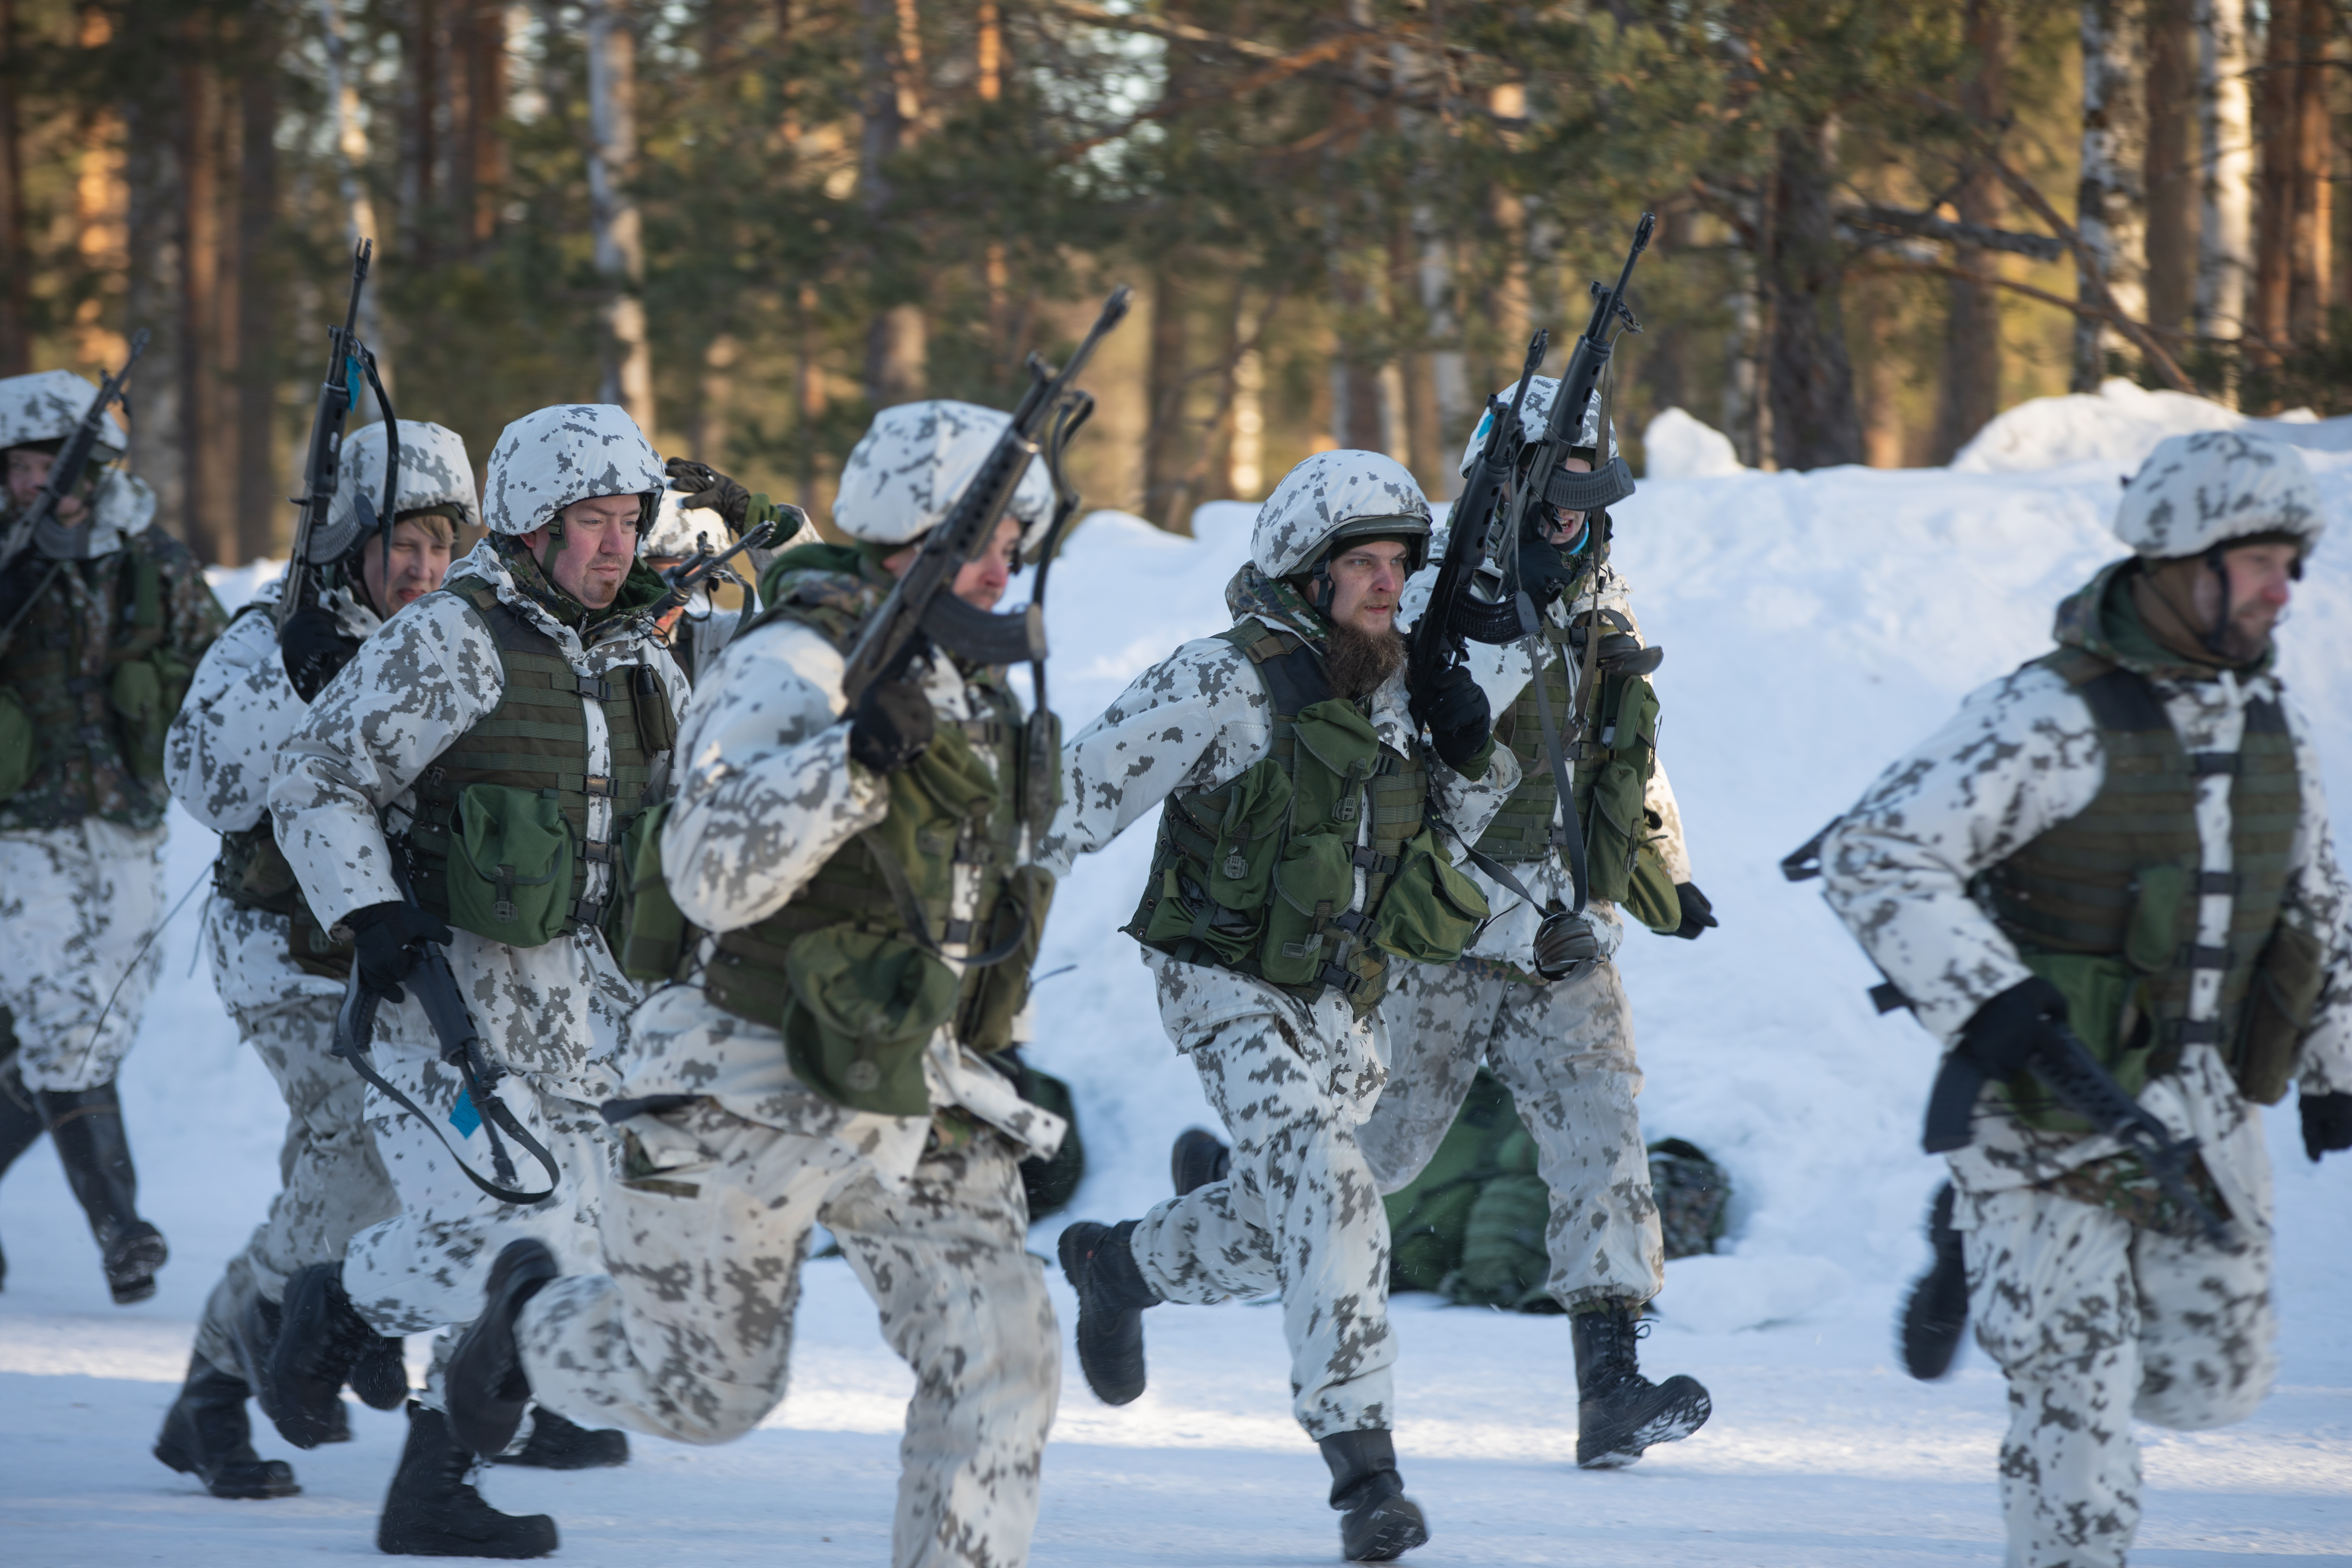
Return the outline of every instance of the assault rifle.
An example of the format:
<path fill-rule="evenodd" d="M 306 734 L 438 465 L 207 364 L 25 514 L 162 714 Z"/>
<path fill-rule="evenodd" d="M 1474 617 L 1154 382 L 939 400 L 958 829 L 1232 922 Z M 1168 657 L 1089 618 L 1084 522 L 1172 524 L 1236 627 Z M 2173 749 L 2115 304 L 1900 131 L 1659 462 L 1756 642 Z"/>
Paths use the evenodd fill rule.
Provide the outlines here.
<path fill-rule="evenodd" d="M 448 1120 L 468 1139 L 475 1125 L 486 1128 L 496 1181 L 485 1180 L 449 1142 L 435 1118 L 376 1072 L 370 1056 L 375 1015 L 382 997 L 363 984 L 355 961 L 334 1026 L 332 1054 L 347 1060 L 366 1082 L 420 1121 L 436 1138 L 462 1173 L 481 1191 L 500 1202 L 526 1206 L 549 1199 L 562 1184 L 562 1173 L 548 1149 L 527 1130 L 494 1091 L 505 1070 L 488 1056 L 442 947 L 425 942 L 415 945 L 416 962 L 402 983 L 413 988 L 439 1044 L 442 1061 L 458 1070 L 465 1083 L 464 1096 Z M 501 1130 L 530 1153 L 546 1173 L 549 1187 L 541 1192 L 519 1191 L 514 1163 L 500 1137 Z M 415 906 L 404 845 L 394 844 L 389 858 L 395 883 L 404 900 Z"/>
<path fill-rule="evenodd" d="M 1043 660 L 1046 653 L 1042 604 L 1034 601 L 1022 612 L 1000 616 L 969 605 L 951 593 L 957 573 L 992 537 L 1030 463 L 1040 453 L 1040 440 L 1067 424 L 1066 412 L 1083 395 L 1072 384 L 1105 335 L 1125 317 L 1132 291 L 1123 284 L 1113 290 L 1091 329 L 1058 373 L 1034 353 L 1026 362 L 1032 382 L 996 445 L 961 491 L 944 521 L 925 535 L 917 556 L 866 625 L 848 658 L 843 679 L 844 695 L 852 708 L 875 681 L 895 676 L 913 652 L 919 634 L 969 658 L 992 664 Z"/>
<path fill-rule="evenodd" d="M 10 527 L 5 544 L 0 546 L 0 564 L 5 564 L 30 544 L 42 524 L 53 515 L 56 506 L 69 494 L 86 468 L 103 431 L 106 410 L 120 400 L 129 411 L 124 388 L 132 369 L 150 342 L 150 330 L 142 327 L 132 337 L 121 370 L 106 376 L 97 395 L 50 465 L 47 477 L 26 515 Z M 62 569 L 63 562 L 54 563 L 33 591 L 12 610 L 5 626 L 0 627 L 0 647 L 4 645 Z"/>
<path fill-rule="evenodd" d="M 662 617 L 689 603 L 697 593 L 713 582 L 740 581 L 726 564 L 743 552 L 763 549 L 774 542 L 782 531 L 780 520 L 772 515 L 751 526 L 728 550 L 716 553 L 699 543 L 694 555 L 661 574 L 667 591 L 635 617 L 649 626 L 657 624 Z M 806 517 L 797 507 L 779 507 L 777 510 L 793 515 L 795 531 Z"/>
<path fill-rule="evenodd" d="M 2181 1214 L 2194 1220 L 2213 1245 L 2230 1245 L 2231 1230 L 2191 1186 L 2187 1173 L 2199 1146 L 2196 1139 L 2179 1140 L 2121 1087 L 2063 1021 L 2053 1018 L 2053 1035 L 2029 1058 L 2030 1070 L 2063 1106 L 2081 1116 L 2138 1159 Z M 1948 1053 L 1930 1095 L 1922 1143 L 1927 1152 L 1942 1153 L 1967 1147 L 1974 1139 L 1970 1122 L 1988 1074 L 1967 1051 Z"/>
<path fill-rule="evenodd" d="M 393 515 L 400 467 L 398 423 L 378 372 L 375 355 L 355 334 L 361 299 L 372 261 L 373 239 L 363 239 L 355 247 L 351 290 L 343 326 L 330 329 L 331 351 L 315 408 L 304 469 L 304 494 L 292 500 L 300 511 L 275 618 L 279 631 L 309 597 L 309 581 L 315 568 L 309 552 L 314 533 L 325 525 L 339 485 L 341 447 L 348 416 L 358 401 L 362 374 L 374 394 L 385 425 L 387 448 L 383 518 Z M 363 534 L 374 531 L 378 514 L 365 495 L 355 497 Z"/>

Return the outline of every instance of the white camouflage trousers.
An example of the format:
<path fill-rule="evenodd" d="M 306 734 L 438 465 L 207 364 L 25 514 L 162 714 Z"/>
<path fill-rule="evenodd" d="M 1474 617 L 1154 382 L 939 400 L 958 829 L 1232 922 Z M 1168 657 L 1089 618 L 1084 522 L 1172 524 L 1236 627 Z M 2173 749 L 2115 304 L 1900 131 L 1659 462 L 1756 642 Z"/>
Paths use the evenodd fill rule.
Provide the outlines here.
<path fill-rule="evenodd" d="M 1059 1394 L 1061 1345 L 1040 1263 L 1026 1253 L 1026 1199 L 1011 1144 L 983 1126 L 962 1148 L 928 1150 L 902 1190 L 877 1176 L 873 1116 L 832 1116 L 837 1133 L 788 1131 L 742 1118 L 705 1099 L 667 1115 L 632 1118 L 626 1178 L 613 1187 L 604 1220 L 604 1271 L 561 1279 L 532 1298 L 519 1320 L 518 1336 L 535 1399 L 584 1425 L 618 1424 L 675 1440 L 706 1445 L 731 1441 L 751 1430 L 784 1398 L 802 1268 L 814 1225 L 825 1225 L 878 1310 L 884 1337 L 918 1376 L 908 1411 L 892 1553 L 895 1568 L 1016 1568 L 1025 1558 L 1038 1508 L 1042 1457 Z"/>
<path fill-rule="evenodd" d="M 112 1081 L 131 1046 L 161 968 L 161 942 L 141 948 L 166 913 L 163 858 L 165 829 L 132 830 L 90 816 L 69 827 L 0 832 L 0 1003 L 9 1009 L 21 1047 L 19 1067 L 28 1089 L 55 1092 L 87 1091 Z"/>
<path fill-rule="evenodd" d="M 1291 1357 L 1295 1416 L 1311 1438 L 1392 1426 L 1394 1344 L 1386 1315 L 1391 1239 L 1384 1207 L 1356 1137 L 1360 1101 L 1344 1090 L 1355 1053 L 1352 1040 L 1319 1039 L 1297 1012 L 1261 1012 L 1229 1018 L 1189 1038 L 1189 1055 L 1234 1146 L 1229 1177 L 1152 1207 L 1132 1233 L 1131 1250 L 1146 1280 L 1168 1300 L 1202 1305 L 1278 1291 Z M 1160 969 L 1163 1021 L 1184 1047 L 1181 1004 L 1170 987 L 1199 971 L 1171 962 Z M 1346 1008 L 1328 997 L 1305 1017 L 1345 1031 Z"/>
<path fill-rule="evenodd" d="M 401 1205 L 365 1123 L 365 1087 L 349 1064 L 331 1055 L 336 1003 L 325 998 L 308 998 L 267 1011 L 231 1010 L 242 1036 L 268 1067 L 286 1102 L 289 1119 L 279 1157 L 282 1187 L 244 1249 L 231 1260 L 208 1300 L 194 1346 L 215 1367 L 242 1373 L 236 1347 L 235 1324 L 251 1298 L 280 1301 L 288 1278 L 305 1266 L 341 1258 L 354 1234 L 398 1214 Z"/>
<path fill-rule="evenodd" d="M 367 1092 L 367 1121 L 379 1157 L 400 1200 L 401 1213 L 352 1237 L 345 1255 L 343 1284 L 355 1308 L 380 1334 L 408 1334 L 470 1322 L 482 1307 L 491 1263 L 508 1243 L 530 1237 L 547 1244 L 567 1272 L 599 1268 L 598 1212 L 615 1170 L 618 1143 L 593 1106 L 568 1098 L 532 1075 L 510 1071 L 500 1081 L 495 1094 L 552 1156 L 562 1177 L 552 1196 L 529 1207 L 499 1202 L 469 1182 L 431 1131 L 371 1086 Z M 438 1130 L 479 1175 L 497 1180 L 487 1126 L 457 1110 L 464 1080 L 431 1050 L 379 1037 L 372 1056 L 376 1070 L 435 1119 Z M 549 1178 L 536 1160 L 507 1137 L 517 1191 L 541 1191 Z M 422 1402 L 439 1409 L 442 1390 L 437 1358 Z"/>
<path fill-rule="evenodd" d="M 2185 1431 L 2219 1427 L 2251 1415 L 2276 1377 L 2268 1234 L 2257 1224 L 2239 1222 L 2245 1241 L 2233 1251 L 2141 1229 L 2105 1209 L 2030 1187 L 1960 1195 L 1955 1223 L 1964 1231 L 1970 1310 L 1978 1340 L 2008 1375 L 2011 1421 L 1999 1464 L 2010 1568 L 2121 1568 L 2140 1519 L 2140 1471 L 2132 1420 Z"/>
<path fill-rule="evenodd" d="M 1538 1170 L 1549 1191 L 1549 1292 L 1568 1310 L 1609 1300 L 1637 1308 L 1663 1287 L 1663 1237 L 1636 1102 L 1643 1077 L 1635 1059 L 1628 1000 L 1615 965 L 1604 960 L 1580 975 L 1545 986 L 1441 966 L 1398 963 L 1381 1008 L 1391 1051 L 1389 1080 L 1370 1118 L 1355 1134 L 1382 1194 L 1397 1192 L 1422 1173 L 1453 1124 L 1482 1062 L 1505 1083 L 1538 1148 Z"/>

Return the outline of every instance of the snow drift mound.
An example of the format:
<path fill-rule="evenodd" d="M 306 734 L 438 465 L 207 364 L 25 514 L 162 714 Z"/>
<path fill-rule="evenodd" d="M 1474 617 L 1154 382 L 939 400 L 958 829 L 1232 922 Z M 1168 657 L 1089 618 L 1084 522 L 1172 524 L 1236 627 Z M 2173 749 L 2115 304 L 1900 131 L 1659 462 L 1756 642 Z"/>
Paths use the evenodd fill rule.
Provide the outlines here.
<path fill-rule="evenodd" d="M 2243 429 L 2315 451 L 2352 452 L 2352 416 L 2319 420 L 2304 409 L 2275 418 L 2251 418 L 2213 401 L 2170 391 L 2149 391 L 2119 377 L 2105 381 L 2096 395 L 2072 395 L 2030 400 L 1996 416 L 1954 458 L 1952 472 L 2021 473 L 2095 461 L 2126 473 L 2137 468 L 2155 445 L 2167 436 L 2212 429 Z"/>

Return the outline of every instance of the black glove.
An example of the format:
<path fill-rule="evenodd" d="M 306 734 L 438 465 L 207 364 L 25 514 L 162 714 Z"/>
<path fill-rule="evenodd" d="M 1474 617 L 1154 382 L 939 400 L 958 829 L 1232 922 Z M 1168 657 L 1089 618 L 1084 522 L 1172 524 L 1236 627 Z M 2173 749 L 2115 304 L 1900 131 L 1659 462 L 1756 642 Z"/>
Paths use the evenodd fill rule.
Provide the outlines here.
<path fill-rule="evenodd" d="M 905 680 L 877 680 L 866 689 L 853 712 L 848 748 L 853 760 L 879 773 L 896 773 L 918 760 L 929 747 L 934 733 L 934 717 L 928 695 L 919 686 Z"/>
<path fill-rule="evenodd" d="M 745 524 L 751 493 L 739 482 L 702 463 L 682 458 L 669 458 L 664 468 L 679 494 L 683 510 L 710 510 L 719 512 L 732 533 L 740 534 Z"/>
<path fill-rule="evenodd" d="M 1717 927 L 1719 922 L 1713 913 L 1711 903 L 1693 883 L 1675 883 L 1682 916 L 1681 925 L 1670 934 L 1686 940 L 1696 940 L 1705 930 Z"/>
<path fill-rule="evenodd" d="M 2304 1143 L 2310 1160 L 2316 1164 L 2325 1153 L 2352 1149 L 2352 1093 L 2339 1091 L 2322 1095 L 2302 1094 L 2298 1100 Z"/>
<path fill-rule="evenodd" d="M 314 605 L 299 610 L 289 619 L 280 635 L 281 658 L 290 681 L 306 704 L 314 700 L 318 694 L 358 651 L 360 641 L 346 635 L 334 613 Z"/>
<path fill-rule="evenodd" d="M 1491 731 L 1491 711 L 1487 697 L 1464 665 L 1448 665 L 1425 675 L 1416 671 L 1408 671 L 1409 709 L 1415 721 L 1429 731 L 1437 754 L 1448 766 L 1459 771 L 1465 768 L 1486 744 Z"/>
<path fill-rule="evenodd" d="M 2027 1067 L 2033 1054 L 2046 1044 L 2054 1047 L 2061 1041 L 2057 1027 L 2067 1021 L 2067 1005 L 2063 994 L 2051 981 L 2036 974 L 2016 984 L 1981 1005 L 1964 1026 L 1955 1050 L 1969 1055 L 1990 1078 L 2008 1079 Z"/>
<path fill-rule="evenodd" d="M 419 958 L 414 944 L 424 941 L 447 944 L 454 933 L 444 921 L 404 900 L 392 900 L 361 908 L 345 916 L 341 923 L 352 931 L 356 949 L 356 960 L 362 986 L 389 1001 L 403 1002 L 405 994 L 398 983 L 411 972 Z"/>

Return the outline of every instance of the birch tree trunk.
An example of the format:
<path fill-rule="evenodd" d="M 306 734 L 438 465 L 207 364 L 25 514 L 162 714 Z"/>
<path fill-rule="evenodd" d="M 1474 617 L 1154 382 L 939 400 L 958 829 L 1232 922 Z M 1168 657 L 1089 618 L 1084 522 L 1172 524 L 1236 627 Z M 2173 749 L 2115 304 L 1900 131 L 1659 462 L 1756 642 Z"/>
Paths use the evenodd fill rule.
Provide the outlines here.
<path fill-rule="evenodd" d="M 335 150 L 340 202 L 345 219 L 346 253 L 363 239 L 380 240 L 374 210 L 362 176 L 371 153 L 361 114 L 357 83 L 349 62 L 348 45 L 339 0 L 318 0 L 327 65 L 326 97 Z M 380 347 L 383 342 L 384 318 L 381 307 L 382 287 L 371 286 L 362 292 L 357 330 L 364 342 Z M 379 371 L 387 391 L 396 391 L 393 356 L 381 356 Z"/>
<path fill-rule="evenodd" d="M 635 177 L 637 146 L 635 116 L 635 40 L 625 0 L 589 0 L 587 35 L 590 144 L 588 165 L 595 266 L 609 293 L 603 308 L 603 401 L 620 404 L 651 439 L 656 425 L 644 300 L 644 255 L 640 213 L 626 185 Z"/>
<path fill-rule="evenodd" d="M 1934 448 L 1936 462 L 1946 463 L 1999 411 L 2001 361 L 1999 289 L 1993 283 L 1956 277 L 1948 281 L 1944 363 Z M 1977 67 L 1961 92 L 1963 104 L 1979 123 L 2000 123 L 2007 114 L 2008 27 L 2000 0 L 1968 0 L 1963 26 Z M 2003 188 L 1997 174 L 1988 166 L 1971 163 L 1954 196 L 1960 221 L 1998 229 L 2002 219 Z M 1998 273 L 1998 257 L 1981 247 L 1960 243 L 1955 247 L 1955 262 L 1960 268 L 1990 276 Z"/>
<path fill-rule="evenodd" d="M 1414 224 L 1420 237 L 1419 289 L 1429 324 L 1429 368 L 1441 452 L 1445 458 L 1439 488 L 1429 492 L 1434 500 L 1451 498 L 1458 492 L 1461 481 L 1453 459 L 1460 442 L 1466 441 L 1477 408 L 1468 381 L 1466 358 L 1462 347 L 1463 328 L 1455 307 L 1453 251 L 1433 212 L 1425 206 L 1415 210 Z"/>
<path fill-rule="evenodd" d="M 2143 0 L 2084 0 L 2079 11 L 2083 70 L 2083 126 L 2077 228 L 2119 310 L 2142 321 L 2147 316 L 2146 270 L 2147 198 L 2144 176 L 2147 127 L 2146 84 L 2147 47 Z M 2107 374 L 2109 356 L 2127 351 L 2127 341 L 2108 322 L 2091 317 L 2077 317 L 2071 390 L 2094 393 Z M 2078 266 L 2078 299 L 2089 305 L 2101 302 L 2087 271 Z"/>
<path fill-rule="evenodd" d="M 2196 308 L 2197 331 L 2210 337 L 2238 338 L 2243 329 L 2253 268 L 2252 214 L 2253 153 L 2245 21 L 2245 0 L 2197 0 L 2196 17 L 2199 48 L 2199 145 L 2202 179 Z"/>

